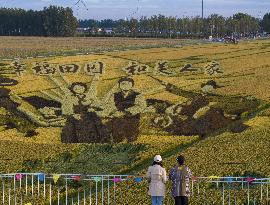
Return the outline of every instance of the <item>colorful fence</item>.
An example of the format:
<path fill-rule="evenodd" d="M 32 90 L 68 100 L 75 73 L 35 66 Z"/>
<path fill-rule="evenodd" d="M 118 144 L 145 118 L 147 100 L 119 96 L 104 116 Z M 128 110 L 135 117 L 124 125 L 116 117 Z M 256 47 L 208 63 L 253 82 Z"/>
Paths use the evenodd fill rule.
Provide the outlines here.
<path fill-rule="evenodd" d="M 192 188 L 191 189 L 192 194 L 191 198 L 195 204 L 219 204 L 226 205 L 224 204 L 241 205 L 266 204 L 270 203 L 269 194 L 269 190 L 270 178 L 264 178 L 242 177 L 223 177 L 212 176 L 208 177 L 193 177 L 191 184 Z"/>
<path fill-rule="evenodd" d="M 144 177 L 140 177 L 125 175 L 90 175 L 68 174 L 57 174 L 49 175 L 41 173 L 16 173 L 14 174 L 0 174 L 1 187 L 0 191 L 3 205 L 39 205 L 43 204 L 58 205 L 84 205 L 88 204 L 93 205 L 120 205 L 116 197 L 122 197 L 125 193 L 119 193 L 117 187 L 129 182 L 140 184 L 144 187 L 148 185 Z M 258 204 L 270 204 L 269 191 L 270 178 L 236 177 L 223 177 L 211 176 L 209 177 L 193 177 L 190 183 L 191 189 L 191 204 L 233 204 L 253 205 Z M 172 204 L 172 199 L 168 196 L 164 204 Z M 126 190 L 121 188 L 120 192 L 124 192 Z"/>
<path fill-rule="evenodd" d="M 1 192 L 3 205 L 24 204 L 30 205 L 35 204 L 67 204 L 65 205 L 72 204 L 114 204 L 116 193 L 116 183 L 128 180 L 129 177 L 125 175 L 90 175 L 68 174 L 59 174 L 47 175 L 43 173 L 18 173 L 14 174 L 4 174 L 0 175 L 0 179 L 2 184 Z"/>

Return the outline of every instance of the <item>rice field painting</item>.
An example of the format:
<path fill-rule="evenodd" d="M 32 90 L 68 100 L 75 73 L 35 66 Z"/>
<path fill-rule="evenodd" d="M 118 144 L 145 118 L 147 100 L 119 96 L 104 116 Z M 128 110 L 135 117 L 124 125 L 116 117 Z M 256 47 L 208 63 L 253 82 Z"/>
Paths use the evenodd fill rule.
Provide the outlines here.
<path fill-rule="evenodd" d="M 5 205 L 161 205 L 226 205 L 270 205 L 270 25 L 269 0 L 229 1 L 125 0 L 74 0 L 10 1 L 0 0 L 0 204 Z"/>
<path fill-rule="evenodd" d="M 146 48 L 106 50 L 89 53 L 57 54 L 43 54 L 18 58 L 2 58 L 0 62 L 0 116 L 0 168 L 2 173 L 76 173 L 97 175 L 101 174 L 108 175 L 126 174 L 144 176 L 148 165 L 152 163 L 152 158 L 158 153 L 163 156 L 165 167 L 173 166 L 177 155 L 184 154 L 191 169 L 198 176 L 255 176 L 264 178 L 269 176 L 269 140 L 270 126 L 269 122 L 270 100 L 269 83 L 270 53 L 269 40 L 241 41 L 237 44 L 175 41 L 168 46 Z M 133 204 L 134 192 L 139 193 L 142 204 L 148 204 L 148 197 L 142 193 L 147 182 L 131 184 L 127 181 L 116 185 L 116 203 L 122 204 L 120 194 L 125 192 L 129 204 Z M 202 199 L 193 199 L 192 204 L 200 204 Z M 212 201 L 219 200 L 218 194 L 213 193 Z M 36 204 L 44 204 L 37 199 Z M 101 193 L 97 192 L 97 197 L 101 197 Z M 76 184 L 71 184 L 72 190 Z M 168 197 L 168 204 L 172 203 Z"/>

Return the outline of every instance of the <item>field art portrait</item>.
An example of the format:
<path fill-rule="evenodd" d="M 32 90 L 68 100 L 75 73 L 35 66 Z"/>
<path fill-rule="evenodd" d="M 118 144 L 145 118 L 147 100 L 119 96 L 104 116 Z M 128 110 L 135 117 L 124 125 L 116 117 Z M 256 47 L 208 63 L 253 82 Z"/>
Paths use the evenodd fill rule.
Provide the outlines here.
<path fill-rule="evenodd" d="M 140 1 L 134 3 L 131 15 L 119 20 L 79 20 L 81 10 L 94 12 L 87 3 L 81 0 L 75 2 L 72 8 L 57 6 L 44 7 L 42 11 L 24 10 L 2 7 L 0 2 L 0 204 L 7 205 L 147 205 L 174 204 L 209 205 L 227 204 L 240 205 L 270 205 L 270 44 L 269 31 L 270 13 L 263 18 L 254 17 L 244 13 L 239 13 L 227 18 L 216 14 L 191 17 L 167 17 L 162 15 L 139 18 Z M 28 26 L 26 19 L 33 19 Z"/>

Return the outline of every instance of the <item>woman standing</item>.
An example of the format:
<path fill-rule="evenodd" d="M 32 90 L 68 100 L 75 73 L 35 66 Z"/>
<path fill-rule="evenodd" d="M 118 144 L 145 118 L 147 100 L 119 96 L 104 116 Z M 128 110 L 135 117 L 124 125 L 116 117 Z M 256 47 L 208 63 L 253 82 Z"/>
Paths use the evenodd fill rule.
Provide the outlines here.
<path fill-rule="evenodd" d="M 162 205 L 165 196 L 166 190 L 165 184 L 167 180 L 166 170 L 163 167 L 162 163 L 162 159 L 160 155 L 156 155 L 154 158 L 153 164 L 148 169 L 147 176 L 146 176 L 149 180 L 150 184 L 149 185 L 149 192 L 148 192 L 152 199 L 152 205 Z"/>

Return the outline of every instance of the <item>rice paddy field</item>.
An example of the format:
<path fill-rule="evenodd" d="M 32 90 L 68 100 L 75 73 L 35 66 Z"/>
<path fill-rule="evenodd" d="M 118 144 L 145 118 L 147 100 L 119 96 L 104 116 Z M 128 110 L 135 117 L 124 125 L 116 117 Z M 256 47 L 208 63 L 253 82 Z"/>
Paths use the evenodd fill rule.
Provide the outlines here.
<path fill-rule="evenodd" d="M 251 174 L 264 177 L 270 177 L 270 156 L 269 152 L 270 144 L 270 40 L 261 40 L 243 41 L 236 45 L 219 43 L 211 43 L 193 40 L 124 39 L 62 38 L 17 38 L 0 37 L 0 63 L 2 76 L 17 80 L 19 84 L 9 87 L 10 91 L 23 98 L 30 97 L 36 95 L 42 96 L 42 90 L 57 89 L 48 77 L 35 75 L 31 70 L 33 63 L 46 61 L 52 65 L 77 63 L 82 68 L 87 62 L 101 61 L 106 64 L 106 72 L 101 76 L 98 86 L 98 96 L 102 97 L 110 88 L 117 84 L 118 79 L 127 75 L 123 69 L 131 60 L 153 67 L 157 61 L 167 60 L 170 68 L 176 75 L 170 76 L 159 76 L 158 78 L 182 89 L 191 92 L 201 92 L 201 84 L 209 80 L 214 80 L 223 86 L 215 91 L 219 96 L 243 96 L 257 99 L 262 103 L 258 109 L 244 118 L 243 122 L 249 128 L 239 133 L 234 133 L 227 130 L 215 132 L 203 138 L 199 136 L 176 136 L 163 132 L 153 132 L 149 127 L 149 123 L 146 119 L 140 126 L 140 134 L 137 140 L 131 143 L 125 142 L 114 144 L 63 144 L 60 139 L 61 127 L 35 127 L 37 135 L 30 137 L 26 137 L 24 132 L 17 129 L 5 129 L 4 118 L 10 113 L 4 108 L 0 108 L 0 169 L 0 173 L 25 172 L 107 174 L 129 174 L 144 175 L 154 156 L 159 153 L 163 158 L 166 169 L 174 166 L 176 157 L 180 154 L 185 154 L 186 162 L 195 176 L 233 176 Z M 146 99 L 152 99 L 166 101 L 172 104 L 184 102 L 188 97 L 174 94 L 165 90 L 159 82 L 147 75 L 134 75 L 135 88 L 143 93 Z M 26 71 L 22 76 L 18 76 L 7 69 L 13 58 L 22 58 L 22 62 L 26 65 Z M 201 71 L 208 62 L 217 61 L 225 72 L 221 75 L 210 76 Z M 79 74 L 67 74 L 66 78 L 69 83 L 80 81 L 87 83 L 91 82 L 91 77 L 85 74 L 82 69 Z M 147 204 L 148 198 L 142 184 L 134 188 L 138 197 Z M 200 71 L 198 72 L 181 73 L 178 69 L 186 64 L 191 64 Z M 129 200 L 134 198 L 134 193 L 128 190 L 124 197 Z M 25 107 L 30 110 L 34 108 L 30 104 L 24 103 Z M 29 125 L 21 123 L 22 129 Z M 128 204 L 133 204 L 130 200 Z"/>
<path fill-rule="evenodd" d="M 191 40 L 187 41 L 183 40 L 163 39 L 155 40 L 157 39 L 147 39 L 115 38 L 89 38 L 91 37 L 83 38 L 84 37 L 78 38 L 74 37 L 66 38 L 54 38 L 46 37 L 48 38 L 34 37 L 1 37 L 0 52 L 0 58 L 26 57 L 30 57 L 42 55 L 56 55 L 54 54 L 63 55 L 68 55 L 78 53 L 86 53 L 102 51 L 106 50 L 127 49 L 135 49 L 157 47 L 161 47 L 165 46 L 168 47 L 177 45 L 188 44 L 192 44 L 195 42 L 201 42 L 197 40 Z"/>

